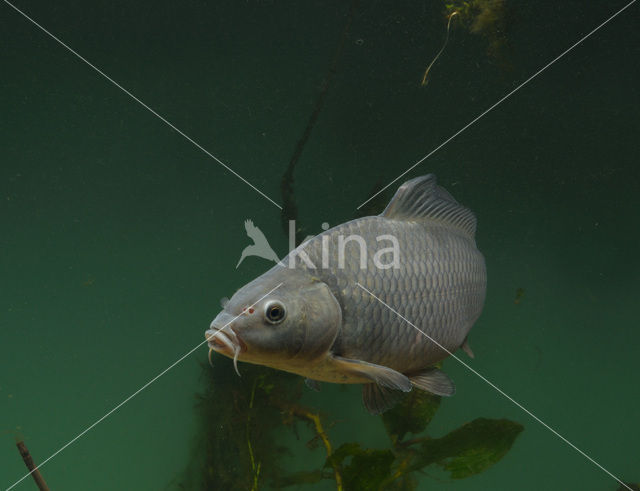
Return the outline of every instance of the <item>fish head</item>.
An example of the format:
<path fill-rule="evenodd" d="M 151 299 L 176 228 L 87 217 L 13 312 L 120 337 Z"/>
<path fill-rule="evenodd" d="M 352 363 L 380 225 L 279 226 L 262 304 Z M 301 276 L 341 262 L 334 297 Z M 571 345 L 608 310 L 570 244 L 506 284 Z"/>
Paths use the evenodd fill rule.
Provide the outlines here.
<path fill-rule="evenodd" d="M 338 333 L 342 322 L 342 313 L 340 305 L 327 285 L 304 271 L 277 266 L 268 272 L 249 283 L 236 292 L 212 322 L 205 335 L 212 350 L 237 360 L 293 371 L 297 367 L 318 359 L 330 349 Z"/>

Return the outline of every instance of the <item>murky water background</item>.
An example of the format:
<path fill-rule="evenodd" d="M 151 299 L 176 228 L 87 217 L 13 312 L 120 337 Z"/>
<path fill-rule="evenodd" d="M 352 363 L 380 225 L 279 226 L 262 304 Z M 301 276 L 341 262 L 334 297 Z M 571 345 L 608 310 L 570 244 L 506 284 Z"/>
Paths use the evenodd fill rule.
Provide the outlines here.
<path fill-rule="evenodd" d="M 0 462 L 0 485 L 8 487 L 26 472 L 14 444 L 14 433 L 23 437 L 37 462 L 43 460 L 197 344 L 223 298 L 270 266 L 253 257 L 233 269 L 248 240 L 242 222 L 251 217 L 282 255 L 288 244 L 280 226 L 279 210 L 3 3 L 0 7 Z M 455 197 L 475 211 L 479 219 L 478 244 L 486 256 L 489 279 L 486 307 L 470 338 L 476 357 L 470 364 L 621 479 L 640 481 L 637 363 L 640 334 L 637 317 L 640 263 L 638 140 L 640 125 L 638 6 L 634 5 L 411 172 L 408 177 L 434 172 Z M 306 123 L 341 34 L 349 5 L 341 2 L 37 2 L 15 1 L 16 5 L 279 203 L 280 179 Z M 456 29 L 426 88 L 419 87 L 423 69 L 439 49 L 444 35 L 442 1 L 395 4 L 367 3 L 359 5 L 324 108 L 294 175 L 301 221 L 315 234 L 324 220 L 333 225 L 351 218 L 376 184 L 390 181 L 619 9 L 625 2 L 510 2 L 507 63 L 491 58 L 484 39 Z M 193 406 L 207 352 L 204 346 L 41 468 L 51 489 L 171 489 L 186 463 L 197 426 Z M 509 454 L 487 472 L 466 480 L 423 476 L 419 489 L 556 489 L 615 490 L 616 482 L 451 359 L 444 366 L 459 388 L 455 397 L 444 401 L 429 431 L 437 437 L 478 416 L 513 419 L 526 427 Z M 329 413 L 337 423 L 329 431 L 335 442 L 358 441 L 364 446 L 389 446 L 382 425 L 362 409 L 359 389 L 325 385 L 320 393 L 305 393 L 304 403 Z M 293 470 L 323 465 L 322 448 L 282 463 Z M 215 358 L 235 378 L 229 361 Z M 15 489 L 35 489 L 27 479 Z M 520 303 L 514 302 L 518 288 L 525 290 Z M 289 434 L 282 441 L 304 446 Z"/>

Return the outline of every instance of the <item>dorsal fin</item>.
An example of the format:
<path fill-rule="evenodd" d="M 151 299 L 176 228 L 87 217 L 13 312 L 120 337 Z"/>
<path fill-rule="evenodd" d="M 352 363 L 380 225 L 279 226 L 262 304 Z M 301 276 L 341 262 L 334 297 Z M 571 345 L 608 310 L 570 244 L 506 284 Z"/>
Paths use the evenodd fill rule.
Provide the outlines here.
<path fill-rule="evenodd" d="M 437 222 L 457 228 L 473 238 L 476 230 L 476 218 L 470 210 L 461 205 L 444 189 L 437 184 L 435 175 L 430 174 L 425 176 L 418 177 L 405 182 L 397 191 L 383 212 L 380 216 L 392 219 L 411 221 L 427 220 Z"/>

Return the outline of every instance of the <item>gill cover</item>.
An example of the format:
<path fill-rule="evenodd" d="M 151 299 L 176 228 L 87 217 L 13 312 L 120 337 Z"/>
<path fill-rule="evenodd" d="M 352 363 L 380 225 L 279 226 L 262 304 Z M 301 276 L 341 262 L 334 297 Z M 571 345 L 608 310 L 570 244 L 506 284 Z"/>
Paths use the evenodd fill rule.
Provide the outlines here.
<path fill-rule="evenodd" d="M 324 282 L 312 279 L 310 283 L 289 300 L 289 312 L 295 316 L 291 325 L 292 337 L 297 340 L 296 347 L 292 346 L 292 351 L 297 348 L 294 358 L 305 360 L 312 360 L 324 355 L 332 346 L 339 332 L 342 322 L 342 311 L 339 303 L 329 288 Z"/>
<path fill-rule="evenodd" d="M 281 282 L 283 284 L 256 305 L 253 314 L 240 317 L 232 326 L 247 347 L 240 360 L 274 366 L 286 360 L 301 360 L 308 361 L 318 358 L 328 351 L 337 336 L 342 323 L 342 314 L 340 304 L 325 283 L 311 276 L 308 272 L 277 266 L 239 290 L 228 303 L 227 309 L 240 311 L 243 305 L 250 305 Z M 285 310 L 282 320 L 274 322 L 268 314 L 274 305 L 280 305 Z"/>

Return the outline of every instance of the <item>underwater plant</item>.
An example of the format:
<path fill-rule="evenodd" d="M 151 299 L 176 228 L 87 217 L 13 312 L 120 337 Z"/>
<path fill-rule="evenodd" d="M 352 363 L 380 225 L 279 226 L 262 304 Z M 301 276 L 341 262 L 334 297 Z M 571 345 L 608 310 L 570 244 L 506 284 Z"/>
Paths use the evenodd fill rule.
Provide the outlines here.
<path fill-rule="evenodd" d="M 417 475 L 434 466 L 445 470 L 452 479 L 463 479 L 482 472 L 502 459 L 509 451 L 523 428 L 519 423 L 504 419 L 477 418 L 439 438 L 431 438 L 425 431 L 439 408 L 441 397 L 420 391 L 411 391 L 397 406 L 379 417 L 389 437 L 389 446 L 385 448 L 363 448 L 359 442 L 347 442 L 334 449 L 328 429 L 333 423 L 328 417 L 298 403 L 303 391 L 302 379 L 294 375 L 254 365 L 246 365 L 241 381 L 230 375 L 225 362 L 213 369 L 207 365 L 202 365 L 206 390 L 198 396 L 197 408 L 200 422 L 189 465 L 178 482 L 178 490 L 236 490 L 279 489 L 330 480 L 335 482 L 337 490 L 415 489 L 418 483 Z M 326 458 L 311 469 L 289 474 L 281 465 L 281 457 L 295 450 L 281 445 L 283 431 L 297 433 L 298 423 L 309 424 L 315 436 L 313 441 L 325 448 Z"/>
<path fill-rule="evenodd" d="M 478 418 L 440 438 L 432 438 L 424 433 L 439 407 L 441 397 L 419 391 L 411 391 L 398 406 L 387 412 L 381 418 L 391 442 L 390 448 L 380 449 L 364 449 L 357 443 L 346 443 L 337 448 L 327 459 L 323 469 L 332 468 L 341 476 L 342 486 L 337 489 L 352 490 L 395 489 L 411 490 L 417 486 L 416 474 L 429 466 L 436 465 L 447 471 L 452 479 L 463 479 L 482 472 L 500 460 L 509 450 L 523 427 L 518 423 L 504 419 L 494 419 Z M 317 476 L 317 471 L 311 471 L 306 477 Z"/>
<path fill-rule="evenodd" d="M 487 41 L 487 54 L 505 68 L 509 66 L 506 54 L 508 47 L 508 15 L 507 0 L 445 0 L 445 15 L 448 20 L 455 14 L 460 25 L 471 33 L 480 36 Z"/>
<path fill-rule="evenodd" d="M 296 376 L 254 365 L 246 365 L 243 370 L 242 378 L 230 377 L 227 364 L 222 362 L 213 368 L 206 364 L 202 364 L 202 376 L 204 391 L 196 396 L 195 408 L 199 425 L 194 441 L 188 466 L 178 480 L 177 488 L 187 490 L 257 490 L 267 482 L 277 481 L 283 472 L 277 461 L 288 450 L 274 442 L 275 434 L 290 424 L 282 414 L 282 406 L 295 404 L 302 394 L 302 385 Z"/>

